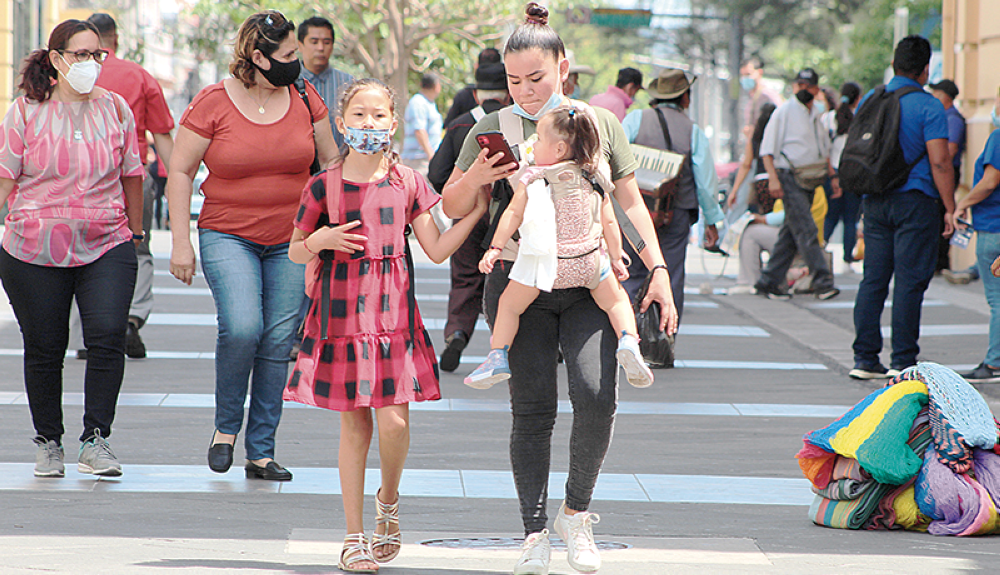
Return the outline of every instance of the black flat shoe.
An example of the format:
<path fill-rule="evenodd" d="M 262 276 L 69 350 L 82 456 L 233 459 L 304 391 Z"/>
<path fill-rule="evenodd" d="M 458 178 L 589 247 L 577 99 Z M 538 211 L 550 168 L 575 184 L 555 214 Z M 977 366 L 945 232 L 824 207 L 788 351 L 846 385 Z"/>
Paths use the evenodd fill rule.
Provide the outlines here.
<path fill-rule="evenodd" d="M 278 464 L 274 461 L 269 462 L 263 467 L 257 465 L 252 462 L 248 461 L 245 466 L 246 476 L 249 479 L 258 479 L 276 481 L 288 481 L 292 479 L 292 473 Z"/>
<path fill-rule="evenodd" d="M 216 432 L 213 432 L 212 443 L 208 451 L 208 464 L 210 469 L 217 473 L 225 473 L 230 469 L 233 462 L 234 449 L 234 445 L 226 443 L 214 443 Z"/>

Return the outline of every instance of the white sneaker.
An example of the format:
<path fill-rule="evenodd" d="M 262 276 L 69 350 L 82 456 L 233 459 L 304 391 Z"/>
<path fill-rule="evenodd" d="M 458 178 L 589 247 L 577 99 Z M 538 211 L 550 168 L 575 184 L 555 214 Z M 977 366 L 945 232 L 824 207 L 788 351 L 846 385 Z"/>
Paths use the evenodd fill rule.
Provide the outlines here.
<path fill-rule="evenodd" d="M 549 539 L 549 531 L 545 529 L 539 532 L 528 535 L 522 545 L 522 553 L 513 570 L 513 575 L 548 575 L 551 552 L 551 547 Z"/>
<path fill-rule="evenodd" d="M 642 388 L 649 387 L 653 382 L 653 374 L 646 364 L 642 356 L 639 348 L 638 341 L 634 336 L 627 334 L 620 337 L 616 355 L 620 368 L 624 369 L 628 380 L 631 385 L 638 388 Z M 618 372 L 616 370 L 616 382 Z"/>
<path fill-rule="evenodd" d="M 555 531 L 565 543 L 568 551 L 567 560 L 571 567 L 582 573 L 596 573 L 601 565 L 600 556 L 592 532 L 592 524 L 598 523 L 600 519 L 597 514 L 582 512 L 572 515 L 565 514 L 565 504 L 564 502 L 553 524 Z"/>

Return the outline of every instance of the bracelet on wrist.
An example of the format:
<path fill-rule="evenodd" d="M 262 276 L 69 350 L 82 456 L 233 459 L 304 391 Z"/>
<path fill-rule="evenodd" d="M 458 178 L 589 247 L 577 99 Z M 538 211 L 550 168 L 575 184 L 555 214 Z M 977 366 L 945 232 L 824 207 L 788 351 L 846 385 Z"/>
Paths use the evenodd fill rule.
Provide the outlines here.
<path fill-rule="evenodd" d="M 138 234 L 133 232 L 132 235 L 132 240 L 135 241 L 142 241 L 146 238 L 144 233 L 138 233 Z"/>
<path fill-rule="evenodd" d="M 311 249 L 310 248 L 307 243 L 308 237 L 306 237 L 305 239 L 304 237 L 302 244 L 304 248 L 305 248 L 307 252 L 315 256 L 318 256 L 319 254 Z"/>
<path fill-rule="evenodd" d="M 657 264 L 659 265 L 654 265 L 652 269 L 648 272 L 651 276 L 655 271 L 659 269 L 663 269 L 665 272 L 666 270 L 669 276 L 669 272 L 667 266 L 664 264 Z"/>
<path fill-rule="evenodd" d="M 490 245 L 489 250 L 490 251 L 494 250 L 501 251 L 502 253 L 503 249 L 504 248 L 493 245 Z"/>

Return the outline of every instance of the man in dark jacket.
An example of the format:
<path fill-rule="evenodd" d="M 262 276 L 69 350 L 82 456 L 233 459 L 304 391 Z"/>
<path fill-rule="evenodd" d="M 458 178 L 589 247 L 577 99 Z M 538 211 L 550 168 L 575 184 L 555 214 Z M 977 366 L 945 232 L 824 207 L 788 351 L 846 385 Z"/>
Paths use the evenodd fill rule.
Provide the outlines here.
<path fill-rule="evenodd" d="M 444 331 L 446 346 L 441 355 L 439 365 L 442 370 L 452 372 L 459 366 L 462 353 L 473 333 L 482 307 L 483 288 L 485 277 L 478 269 L 478 264 L 484 253 L 482 245 L 489 228 L 488 216 L 484 215 L 483 219 L 475 226 L 467 239 L 451 258 L 451 289 L 449 294 L 448 317 Z M 478 105 L 471 110 L 457 117 L 448 125 L 439 147 L 429 164 L 428 180 L 440 194 L 449 179 L 466 137 L 476 122 L 487 114 L 506 106 L 509 102 L 505 69 L 502 63 L 479 66 L 476 71 L 475 98 Z"/>

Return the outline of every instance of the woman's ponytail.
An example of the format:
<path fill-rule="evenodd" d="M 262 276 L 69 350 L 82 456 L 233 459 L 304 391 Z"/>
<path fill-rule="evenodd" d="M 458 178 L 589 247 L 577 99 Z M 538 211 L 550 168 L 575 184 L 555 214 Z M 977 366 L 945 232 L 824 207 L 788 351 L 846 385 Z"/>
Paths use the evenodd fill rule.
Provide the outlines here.
<path fill-rule="evenodd" d="M 53 66 L 49 57 L 49 49 L 36 49 L 25 58 L 21 72 L 21 80 L 18 88 L 25 94 L 28 99 L 38 102 L 42 102 L 48 99 L 51 95 L 54 85 L 52 80 L 56 78 L 57 72 Z"/>

